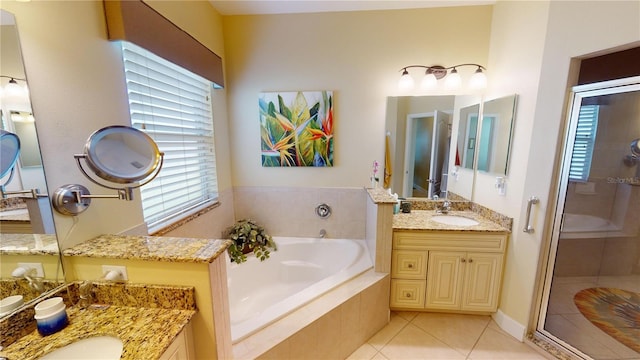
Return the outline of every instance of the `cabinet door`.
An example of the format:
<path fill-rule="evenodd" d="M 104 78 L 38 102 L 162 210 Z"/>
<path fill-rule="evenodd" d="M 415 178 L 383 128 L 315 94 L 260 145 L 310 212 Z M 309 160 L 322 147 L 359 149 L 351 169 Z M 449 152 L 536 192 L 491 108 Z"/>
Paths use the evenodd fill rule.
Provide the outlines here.
<path fill-rule="evenodd" d="M 497 307 L 501 280 L 503 258 L 503 254 L 483 253 L 468 253 L 466 257 L 464 284 L 465 284 L 462 296 L 462 310 L 475 311 L 496 311 Z"/>
<path fill-rule="evenodd" d="M 461 303 L 462 283 L 464 274 L 463 269 L 463 260 L 465 257 L 465 252 L 430 251 L 428 258 L 428 266 L 426 290 L 425 308 L 432 309 L 438 309 L 459 310 Z"/>
<path fill-rule="evenodd" d="M 187 360 L 191 359 L 191 355 L 193 352 L 190 330 L 190 323 L 185 328 L 174 340 L 159 360 Z"/>
<path fill-rule="evenodd" d="M 425 280 L 416 280 L 392 279 L 391 284 L 390 307 L 393 308 L 420 309 L 424 308 L 425 292 Z"/>
<path fill-rule="evenodd" d="M 425 280 L 427 271 L 427 251 L 417 251 L 395 250 L 393 252 L 391 276 L 392 274 L 392 278 L 403 279 L 408 279 Z"/>

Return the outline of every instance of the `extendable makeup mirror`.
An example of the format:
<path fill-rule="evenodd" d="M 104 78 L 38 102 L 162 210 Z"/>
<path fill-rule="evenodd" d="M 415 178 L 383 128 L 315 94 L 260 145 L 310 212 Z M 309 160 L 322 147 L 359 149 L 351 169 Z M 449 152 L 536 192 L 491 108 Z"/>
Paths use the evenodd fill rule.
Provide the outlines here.
<path fill-rule="evenodd" d="M 16 134 L 0 129 L 0 154 L 2 154 L 0 157 L 0 179 L 8 175 L 10 175 L 4 183 L 0 185 L 0 189 L 3 197 L 5 196 L 5 186 L 9 184 L 13 178 L 15 170 L 15 166 L 20 152 L 20 140 Z"/>
<path fill-rule="evenodd" d="M 110 126 L 101 129 L 91 134 L 84 146 L 83 153 L 74 155 L 77 165 L 83 174 L 92 182 L 103 187 L 117 191 L 117 195 L 91 195 L 87 188 L 78 184 L 70 184 L 64 185 L 56 190 L 52 199 L 53 206 L 60 213 L 66 215 L 76 215 L 86 210 L 90 204 L 92 198 L 115 198 L 123 200 L 133 200 L 133 189 L 146 185 L 158 175 L 163 163 L 164 154 L 159 151 L 155 142 L 145 133 L 135 128 L 124 126 Z M 106 184 L 90 175 L 84 167 L 82 159 L 87 167 L 99 178 L 108 182 L 120 184 L 115 186 Z"/>

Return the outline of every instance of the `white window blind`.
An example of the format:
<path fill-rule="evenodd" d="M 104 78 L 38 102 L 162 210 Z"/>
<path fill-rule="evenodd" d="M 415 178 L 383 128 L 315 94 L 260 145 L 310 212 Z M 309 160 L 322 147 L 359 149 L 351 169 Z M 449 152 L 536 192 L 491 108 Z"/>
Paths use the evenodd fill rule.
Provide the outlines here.
<path fill-rule="evenodd" d="M 597 129 L 599 105 L 582 105 L 579 112 L 576 134 L 573 148 L 569 174 L 569 180 L 584 182 L 588 180 L 590 171 Z"/>
<path fill-rule="evenodd" d="M 156 179 L 141 188 L 141 195 L 145 220 L 151 233 L 216 201 L 218 196 L 211 101 L 212 83 L 205 79 L 163 59 L 146 50 L 128 42 L 122 42 L 124 67 L 129 100 L 132 126 L 142 130 L 152 137 L 164 155 L 163 167 Z"/>

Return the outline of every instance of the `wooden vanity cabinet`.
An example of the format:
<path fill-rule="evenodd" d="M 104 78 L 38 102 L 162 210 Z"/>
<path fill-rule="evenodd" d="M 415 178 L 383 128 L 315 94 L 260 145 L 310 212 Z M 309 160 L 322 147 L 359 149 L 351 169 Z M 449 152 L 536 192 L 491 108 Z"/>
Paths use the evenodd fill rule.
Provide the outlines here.
<path fill-rule="evenodd" d="M 391 295 L 390 308 L 401 310 L 431 310 L 476 313 L 494 312 L 497 310 L 505 252 L 508 234 L 504 233 L 484 232 L 420 231 L 395 231 L 393 237 Z"/>
<path fill-rule="evenodd" d="M 173 341 L 169 347 L 159 359 L 160 360 L 186 360 L 195 359 L 194 354 L 193 344 L 193 340 L 191 334 L 191 324 L 187 324 L 187 325 Z"/>

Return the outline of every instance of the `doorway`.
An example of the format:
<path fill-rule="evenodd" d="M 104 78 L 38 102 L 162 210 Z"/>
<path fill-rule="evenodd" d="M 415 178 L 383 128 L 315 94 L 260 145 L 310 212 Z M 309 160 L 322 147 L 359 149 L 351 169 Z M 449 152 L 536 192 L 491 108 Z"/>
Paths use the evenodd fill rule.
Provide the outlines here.
<path fill-rule="evenodd" d="M 640 125 L 640 77 L 624 79 L 574 87 L 558 190 L 552 237 L 536 331 L 538 335 L 576 356 L 587 359 L 640 359 L 640 220 Z"/>
<path fill-rule="evenodd" d="M 404 197 L 426 197 L 431 198 L 435 195 L 439 196 L 446 191 L 446 178 L 450 139 L 450 115 L 441 111 L 436 111 L 432 113 L 408 114 L 407 118 L 406 129 L 404 181 L 402 195 Z"/>

